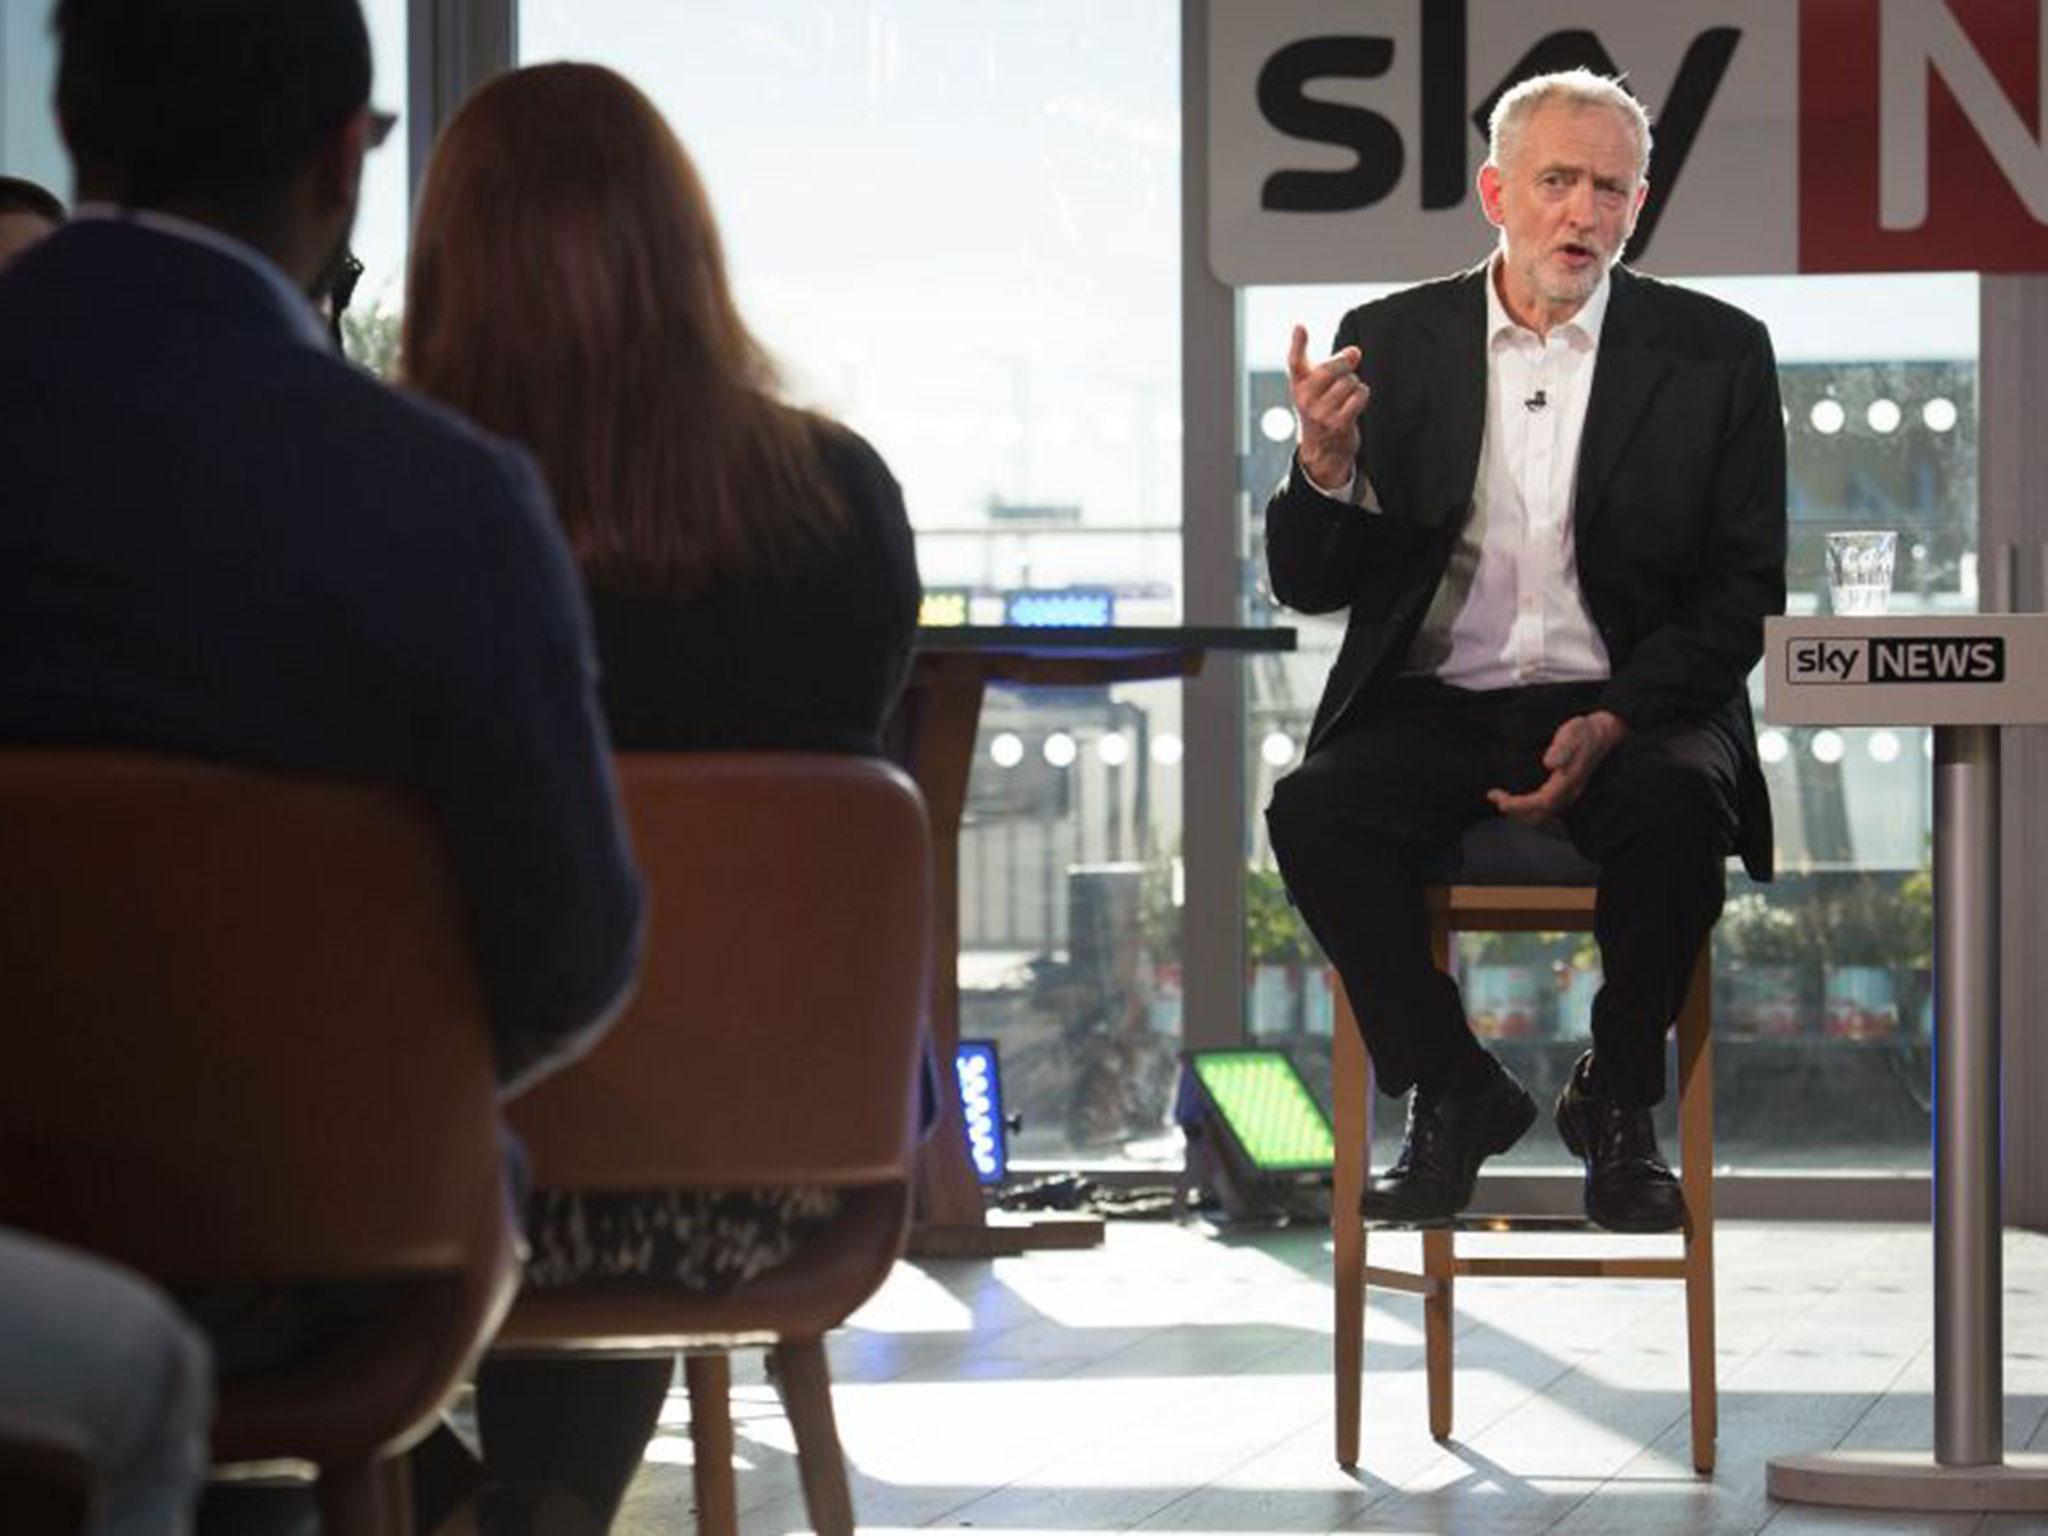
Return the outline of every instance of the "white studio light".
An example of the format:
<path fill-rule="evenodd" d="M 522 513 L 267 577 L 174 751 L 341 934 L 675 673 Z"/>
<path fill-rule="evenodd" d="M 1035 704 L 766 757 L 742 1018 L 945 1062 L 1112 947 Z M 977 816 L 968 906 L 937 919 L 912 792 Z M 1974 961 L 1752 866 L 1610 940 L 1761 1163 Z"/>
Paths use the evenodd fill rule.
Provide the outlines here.
<path fill-rule="evenodd" d="M 1056 731 L 1046 737 L 1042 750 L 1045 761 L 1055 768 L 1065 768 L 1074 763 L 1078 755 L 1078 747 L 1073 737 L 1066 732 Z"/>
<path fill-rule="evenodd" d="M 1809 417 L 1813 429 L 1824 435 L 1833 435 L 1841 430 L 1846 420 L 1846 413 L 1839 401 L 1832 399 L 1821 399 L 1812 406 Z"/>
<path fill-rule="evenodd" d="M 1872 430 L 1881 434 L 1888 434 L 1896 430 L 1901 423 L 1903 414 L 1899 404 L 1887 398 L 1879 398 L 1870 404 L 1866 412 L 1866 421 Z"/>
<path fill-rule="evenodd" d="M 1958 419 L 1958 410 L 1954 402 L 1946 397 L 1936 397 L 1927 401 L 1922 408 L 1922 420 L 1929 430 L 1939 433 L 1944 433 L 1954 428 Z"/>
<path fill-rule="evenodd" d="M 1184 742 L 1177 734 L 1165 733 L 1157 737 L 1153 743 L 1152 754 L 1154 761 L 1165 766 L 1173 766 L 1182 762 L 1185 754 Z"/>
<path fill-rule="evenodd" d="M 1888 764 L 1897 760 L 1901 752 L 1901 742 L 1896 733 L 1885 728 L 1871 732 L 1866 744 L 1866 750 L 1873 761 L 1882 764 Z"/>
<path fill-rule="evenodd" d="M 1097 752 L 1101 762 L 1110 767 L 1121 767 L 1129 761 L 1131 753 L 1131 744 L 1129 738 L 1120 732 L 1102 735 L 1097 744 Z"/>
<path fill-rule="evenodd" d="M 1831 729 L 1824 729 L 1815 733 L 1810 743 L 1810 751 L 1815 760 L 1823 764 L 1832 765 L 1840 762 L 1845 754 L 1846 744 L 1842 734 Z"/>
<path fill-rule="evenodd" d="M 1270 441 L 1277 443 L 1288 441 L 1295 434 L 1295 421 L 1292 411 L 1286 407 L 1275 405 L 1261 413 L 1259 424 L 1262 435 Z"/>
<path fill-rule="evenodd" d="M 1277 730 L 1267 734 L 1262 740 L 1260 750 L 1262 759 L 1269 765 L 1277 768 L 1286 766 L 1293 761 L 1296 750 L 1294 739 L 1287 732 Z"/>
<path fill-rule="evenodd" d="M 990 757 L 997 766 L 1007 769 L 1016 767 L 1023 760 L 1024 746 L 1022 739 L 1015 733 L 1006 731 L 995 736 L 990 743 Z"/>
<path fill-rule="evenodd" d="M 1759 734 L 1757 744 L 1759 757 L 1765 764 L 1776 764 L 1784 761 L 1790 754 L 1790 744 L 1785 734 L 1777 730 L 1767 730 Z"/>

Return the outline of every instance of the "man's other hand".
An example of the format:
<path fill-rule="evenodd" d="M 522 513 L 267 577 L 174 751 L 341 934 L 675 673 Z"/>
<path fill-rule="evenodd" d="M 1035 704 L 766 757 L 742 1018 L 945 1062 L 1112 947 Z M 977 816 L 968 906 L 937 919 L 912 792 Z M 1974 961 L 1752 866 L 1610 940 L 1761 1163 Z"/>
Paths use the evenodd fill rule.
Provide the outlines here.
<path fill-rule="evenodd" d="M 1347 347 L 1311 369 L 1307 360 L 1307 331 L 1298 324 L 1293 329 L 1287 360 L 1291 397 L 1298 428 L 1298 451 L 1302 466 L 1312 481 L 1323 487 L 1340 487 L 1352 479 L 1361 442 L 1358 420 L 1370 397 L 1370 388 L 1356 376 L 1362 355 L 1357 347 Z"/>
<path fill-rule="evenodd" d="M 1499 813 L 1531 825 L 1556 819 L 1578 799 L 1600 762 L 1629 732 L 1625 721 L 1608 710 L 1598 710 L 1565 720 L 1557 729 L 1541 761 L 1549 776 L 1536 790 L 1520 795 L 1497 788 L 1488 791 L 1487 798 Z"/>

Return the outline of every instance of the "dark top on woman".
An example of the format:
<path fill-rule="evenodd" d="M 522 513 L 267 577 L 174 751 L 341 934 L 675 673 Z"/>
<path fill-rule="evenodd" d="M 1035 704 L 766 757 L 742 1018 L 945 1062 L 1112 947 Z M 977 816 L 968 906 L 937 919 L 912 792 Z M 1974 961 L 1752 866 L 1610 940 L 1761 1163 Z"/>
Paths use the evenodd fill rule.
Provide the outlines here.
<path fill-rule="evenodd" d="M 617 750 L 801 750 L 880 755 L 880 726 L 905 682 L 921 594 L 913 540 L 898 483 L 875 450 L 850 429 L 828 425 L 820 433 L 823 465 L 847 503 L 850 525 L 835 544 L 789 571 L 764 571 L 726 580 L 688 597 L 592 588 L 589 594 L 601 669 L 601 700 Z"/>

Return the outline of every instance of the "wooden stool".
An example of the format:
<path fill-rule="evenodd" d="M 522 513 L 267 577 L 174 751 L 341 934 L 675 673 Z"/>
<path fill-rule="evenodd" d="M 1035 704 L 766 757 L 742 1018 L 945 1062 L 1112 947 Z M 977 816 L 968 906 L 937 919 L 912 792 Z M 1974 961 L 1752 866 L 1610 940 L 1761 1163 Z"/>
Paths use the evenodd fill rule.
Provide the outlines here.
<path fill-rule="evenodd" d="M 1677 1020 L 1681 1180 L 1687 1214 L 1680 1255 L 1652 1257 L 1458 1257 L 1454 1246 L 1460 1223 L 1422 1230 L 1422 1272 L 1367 1265 L 1368 1224 L 1358 1214 L 1368 1178 L 1374 1085 L 1355 1016 L 1340 980 L 1337 984 L 1333 1052 L 1333 1116 L 1336 1144 L 1332 1215 L 1335 1255 L 1336 1457 L 1342 1467 L 1359 1463 L 1366 1286 L 1373 1284 L 1424 1296 L 1425 1350 L 1431 1435 L 1442 1441 L 1452 1434 L 1453 1290 L 1458 1276 L 1587 1277 L 1684 1280 L 1686 1295 L 1693 1465 L 1703 1475 L 1714 1470 L 1717 1421 L 1712 1233 L 1713 1102 L 1710 949 L 1703 949 Z M 1507 822 L 1487 822 L 1427 870 L 1426 900 L 1437 964 L 1450 971 L 1452 934 L 1460 932 L 1590 930 L 1598 871 L 1558 836 Z M 1557 1230 L 1555 1219 L 1488 1218 L 1486 1230 Z"/>

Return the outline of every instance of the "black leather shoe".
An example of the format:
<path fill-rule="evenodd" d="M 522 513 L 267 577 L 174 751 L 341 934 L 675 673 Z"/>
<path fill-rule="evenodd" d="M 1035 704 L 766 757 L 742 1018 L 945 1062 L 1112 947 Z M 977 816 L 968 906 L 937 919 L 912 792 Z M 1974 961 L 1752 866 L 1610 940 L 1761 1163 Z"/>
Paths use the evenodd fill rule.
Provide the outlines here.
<path fill-rule="evenodd" d="M 1587 1218 L 1607 1230 L 1634 1233 L 1676 1231 L 1684 1226 L 1685 1208 L 1680 1184 L 1660 1154 L 1648 1108 L 1632 1108 L 1596 1091 L 1587 1080 L 1593 1054 L 1581 1056 L 1556 1103 L 1555 1121 L 1567 1149 L 1585 1161 L 1584 1201 Z"/>
<path fill-rule="evenodd" d="M 1410 1094 L 1405 1141 L 1396 1162 L 1364 1192 L 1360 1213 L 1369 1220 L 1414 1223 L 1445 1222 L 1466 1208 L 1473 1196 L 1477 1171 L 1484 1158 L 1509 1150 L 1536 1119 L 1536 1104 L 1521 1084 L 1503 1068 L 1487 1088 L 1469 1092 L 1449 1090 L 1426 1094 L 1419 1088 Z"/>

